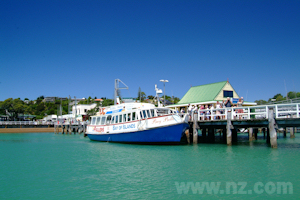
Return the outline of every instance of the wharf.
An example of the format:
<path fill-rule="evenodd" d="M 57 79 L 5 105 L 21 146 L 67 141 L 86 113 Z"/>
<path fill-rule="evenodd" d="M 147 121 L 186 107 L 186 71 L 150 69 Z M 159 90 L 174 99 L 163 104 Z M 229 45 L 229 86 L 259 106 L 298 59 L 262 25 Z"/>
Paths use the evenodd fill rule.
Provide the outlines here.
<path fill-rule="evenodd" d="M 76 122 L 78 123 L 69 123 L 55 124 L 54 127 L 54 132 L 58 134 L 59 133 L 61 132 L 63 134 L 70 134 L 74 133 L 74 134 L 78 133 L 79 134 L 84 133 L 84 136 L 86 136 L 85 132 L 86 132 L 87 123 L 82 123 Z"/>
<path fill-rule="evenodd" d="M 239 129 L 247 130 L 249 141 L 256 140 L 259 129 L 263 133 L 267 143 L 271 145 L 272 148 L 277 148 L 277 138 L 280 129 L 283 133 L 283 136 L 286 137 L 286 133 L 290 131 L 290 137 L 294 138 L 297 131 L 297 127 L 300 127 L 300 117 L 299 102 L 294 104 L 284 104 L 248 107 L 242 107 L 243 112 L 236 112 L 241 110 L 241 108 L 212 109 L 208 112 L 204 109 L 202 113 L 207 113 L 209 115 L 202 114 L 204 115 L 193 114 L 190 118 L 189 122 L 190 126 L 189 133 L 187 133 L 187 142 L 197 144 L 199 140 L 201 142 L 214 143 L 216 134 L 220 134 L 221 141 L 230 145 L 237 142 Z"/>
<path fill-rule="evenodd" d="M 54 125 L 52 124 L 43 124 L 35 122 L 29 121 L 0 121 L 0 133 L 22 133 L 41 132 L 53 132 L 54 130 Z"/>

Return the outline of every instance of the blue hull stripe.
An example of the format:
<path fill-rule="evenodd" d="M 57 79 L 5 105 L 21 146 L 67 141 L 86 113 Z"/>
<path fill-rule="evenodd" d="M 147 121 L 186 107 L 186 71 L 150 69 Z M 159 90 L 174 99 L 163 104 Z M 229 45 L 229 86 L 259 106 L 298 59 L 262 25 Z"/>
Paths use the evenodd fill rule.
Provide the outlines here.
<path fill-rule="evenodd" d="M 178 124 L 170 126 L 152 129 L 140 131 L 124 133 L 112 134 L 87 134 L 88 136 L 91 140 L 100 141 L 110 142 L 131 143 L 179 143 L 181 139 L 183 132 L 187 129 L 189 125 L 186 123 L 181 123 L 183 124 Z"/>

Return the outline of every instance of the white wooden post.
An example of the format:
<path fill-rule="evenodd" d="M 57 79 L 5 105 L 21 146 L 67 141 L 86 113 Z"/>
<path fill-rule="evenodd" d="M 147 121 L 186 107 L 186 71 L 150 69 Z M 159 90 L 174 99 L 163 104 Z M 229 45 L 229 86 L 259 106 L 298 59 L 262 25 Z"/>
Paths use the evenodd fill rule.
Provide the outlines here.
<path fill-rule="evenodd" d="M 248 106 L 248 110 L 247 119 L 250 119 L 250 108 Z"/>
<path fill-rule="evenodd" d="M 227 145 L 231 146 L 232 144 L 232 133 L 231 128 L 232 130 L 231 117 L 231 111 L 230 111 L 228 112 L 227 113 L 227 124 L 226 128 L 227 132 Z"/>
<path fill-rule="evenodd" d="M 277 148 L 277 133 L 275 127 L 275 122 L 273 108 L 270 108 L 268 113 L 269 119 L 268 117 L 269 126 L 268 124 L 270 139 L 271 147 L 273 148 Z"/>
<path fill-rule="evenodd" d="M 200 128 L 199 127 L 197 123 L 197 119 L 196 121 L 197 117 L 198 114 L 194 114 L 196 113 L 192 114 L 194 115 L 193 126 L 193 144 L 197 144 L 198 142 L 198 129 L 196 128 Z"/>

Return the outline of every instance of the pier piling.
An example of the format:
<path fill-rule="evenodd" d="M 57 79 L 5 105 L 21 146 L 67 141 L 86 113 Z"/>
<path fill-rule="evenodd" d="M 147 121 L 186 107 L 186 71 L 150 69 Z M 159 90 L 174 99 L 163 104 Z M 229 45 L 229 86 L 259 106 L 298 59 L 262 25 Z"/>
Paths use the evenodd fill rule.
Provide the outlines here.
<path fill-rule="evenodd" d="M 198 114 L 194 114 L 193 121 L 193 144 L 197 144 L 198 142 L 198 127 L 199 129 L 198 123 L 197 125 Z"/>
<path fill-rule="evenodd" d="M 226 130 L 227 140 L 227 145 L 230 145 L 228 146 L 232 145 L 232 133 L 231 129 L 233 128 L 231 121 L 231 111 L 228 111 L 227 114 L 227 123 L 226 128 L 227 132 Z"/>
<path fill-rule="evenodd" d="M 270 143 L 272 148 L 277 148 L 277 133 L 275 127 L 276 123 L 275 121 L 273 108 L 270 108 L 268 114 L 269 115 L 268 122 L 269 122 L 268 129 L 270 139 Z"/>
<path fill-rule="evenodd" d="M 255 128 L 254 131 L 254 138 L 252 139 L 257 140 L 258 130 L 258 128 Z"/>
<path fill-rule="evenodd" d="M 249 141 L 252 141 L 253 139 L 253 128 L 248 128 Z"/>
<path fill-rule="evenodd" d="M 290 127 L 290 138 L 295 138 L 294 132 L 294 128 L 292 127 Z"/>

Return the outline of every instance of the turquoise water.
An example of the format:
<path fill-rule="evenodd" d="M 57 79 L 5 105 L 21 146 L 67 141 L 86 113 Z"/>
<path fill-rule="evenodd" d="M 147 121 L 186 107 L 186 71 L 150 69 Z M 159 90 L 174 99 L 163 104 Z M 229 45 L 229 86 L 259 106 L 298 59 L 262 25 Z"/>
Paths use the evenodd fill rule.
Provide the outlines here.
<path fill-rule="evenodd" d="M 300 199 L 300 135 L 296 134 L 296 139 L 282 138 L 278 139 L 278 149 L 271 149 L 262 139 L 251 143 L 245 141 L 233 146 L 228 146 L 221 144 L 206 144 L 175 146 L 158 146 L 121 144 L 94 142 L 80 135 L 65 135 L 49 133 L 25 133 L 20 134 L 0 134 L 0 199 L 254 199 Z M 285 189 L 281 190 L 277 182 L 290 184 Z"/>

